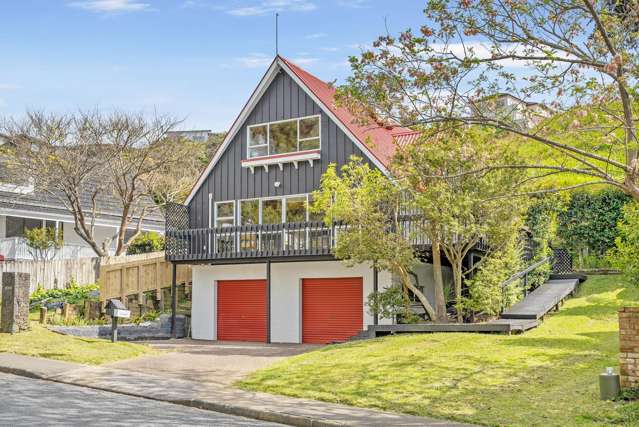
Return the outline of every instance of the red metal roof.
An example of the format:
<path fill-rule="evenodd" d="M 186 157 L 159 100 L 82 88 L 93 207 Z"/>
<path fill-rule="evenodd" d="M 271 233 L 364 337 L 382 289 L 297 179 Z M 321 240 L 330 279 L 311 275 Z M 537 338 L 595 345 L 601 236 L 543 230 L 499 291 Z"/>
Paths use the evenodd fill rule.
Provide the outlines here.
<path fill-rule="evenodd" d="M 360 142 L 367 147 L 372 155 L 387 167 L 398 146 L 404 146 L 408 143 L 412 143 L 418 137 L 419 132 L 401 126 L 383 127 L 376 123 L 372 123 L 364 125 L 360 124 L 352 113 L 346 107 L 337 107 L 334 101 L 335 89 L 325 82 L 314 76 L 288 60 L 280 56 L 280 58 L 291 70 L 308 88 L 338 119 Z"/>

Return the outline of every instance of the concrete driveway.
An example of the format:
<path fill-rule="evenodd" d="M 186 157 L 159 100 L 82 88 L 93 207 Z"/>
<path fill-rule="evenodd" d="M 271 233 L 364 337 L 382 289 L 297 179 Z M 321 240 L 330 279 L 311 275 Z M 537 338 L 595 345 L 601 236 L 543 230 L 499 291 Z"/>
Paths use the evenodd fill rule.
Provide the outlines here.
<path fill-rule="evenodd" d="M 204 341 L 185 339 L 145 342 L 153 347 L 163 351 L 160 355 L 147 356 L 113 363 L 104 366 L 118 369 L 127 370 L 154 375 L 226 386 L 236 381 L 256 370 L 268 366 L 280 360 L 322 347 L 317 345 L 291 344 L 271 344 L 236 342 Z"/>

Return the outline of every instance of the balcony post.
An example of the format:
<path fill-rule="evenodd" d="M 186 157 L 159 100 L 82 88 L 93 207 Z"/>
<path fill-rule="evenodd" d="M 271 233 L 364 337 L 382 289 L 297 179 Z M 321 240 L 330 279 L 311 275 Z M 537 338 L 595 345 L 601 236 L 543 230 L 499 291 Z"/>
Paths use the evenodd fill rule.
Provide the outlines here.
<path fill-rule="evenodd" d="M 378 271 L 377 266 L 373 266 L 373 291 L 376 295 L 378 291 Z M 378 325 L 379 321 L 379 317 L 378 312 L 376 309 L 374 312 L 374 325 Z"/>
<path fill-rule="evenodd" d="M 176 325 L 177 321 L 176 317 L 177 305 L 177 265 L 174 263 L 172 263 L 172 284 L 171 288 L 172 302 L 171 307 L 172 305 L 171 324 L 171 336 L 173 339 L 177 338 L 177 329 Z"/>
<path fill-rule="evenodd" d="M 266 309 L 267 315 L 267 343 L 271 343 L 271 261 L 269 258 L 266 263 L 266 287 L 267 299 L 266 303 L 267 305 Z"/>

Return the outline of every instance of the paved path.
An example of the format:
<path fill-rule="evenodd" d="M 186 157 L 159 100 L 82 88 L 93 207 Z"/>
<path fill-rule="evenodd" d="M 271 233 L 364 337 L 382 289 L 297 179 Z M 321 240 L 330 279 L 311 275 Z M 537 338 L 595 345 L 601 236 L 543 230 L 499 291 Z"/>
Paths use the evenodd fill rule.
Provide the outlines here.
<path fill-rule="evenodd" d="M 279 424 L 260 421 L 162 402 L 133 397 L 75 386 L 0 373 L 0 426 L 25 426 L 48 425 L 71 426 L 106 425 L 110 426 L 153 425 L 224 426 L 233 427 L 258 426 L 279 426 Z"/>
<path fill-rule="evenodd" d="M 338 426 L 409 426 L 451 427 L 466 425 L 449 421 L 391 413 L 305 399 L 300 399 L 262 393 L 248 392 L 226 386 L 186 379 L 181 379 L 166 375 L 162 376 L 110 367 L 88 366 L 4 353 L 0 353 L 0 371 L 10 372 L 38 377 L 47 380 L 167 402 L 256 419 L 298 426 L 331 427 Z"/>

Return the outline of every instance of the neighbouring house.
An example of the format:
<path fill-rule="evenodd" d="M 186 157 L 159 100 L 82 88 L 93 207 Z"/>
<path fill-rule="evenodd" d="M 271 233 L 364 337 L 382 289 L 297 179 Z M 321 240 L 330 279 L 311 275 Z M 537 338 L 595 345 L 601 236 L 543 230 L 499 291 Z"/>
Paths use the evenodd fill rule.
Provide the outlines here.
<path fill-rule="evenodd" d="M 390 273 L 362 265 L 348 267 L 330 254 L 339 232 L 326 225 L 308 209 L 312 191 L 319 188 L 321 176 L 330 164 L 345 165 L 352 154 L 358 156 L 385 173 L 397 146 L 415 141 L 417 133 L 408 128 L 357 124 L 348 109 L 334 106 L 334 88 L 278 55 L 233 124 L 220 148 L 195 184 L 185 204 L 167 206 L 167 260 L 177 264 L 192 264 L 192 337 L 196 339 L 300 343 L 324 343 L 345 341 L 373 324 L 393 322 L 373 315 L 366 309 L 366 299 L 372 291 L 387 287 L 394 281 Z M 415 281 L 433 301 L 432 264 L 422 263 L 415 271 Z M 428 257 L 428 243 L 421 242 L 425 261 Z"/>
<path fill-rule="evenodd" d="M 199 142 L 207 142 L 213 133 L 211 130 L 177 130 L 175 131 L 170 131 L 165 134 L 169 137 L 178 138 L 182 138 L 190 141 Z"/>
<path fill-rule="evenodd" d="M 59 231 L 63 240 L 62 248 L 49 255 L 53 258 L 64 259 L 84 257 L 96 257 L 95 253 L 89 246 L 74 230 L 74 218 L 59 198 L 49 192 L 38 188 L 37 183 L 27 177 L 16 177 L 16 173 L 9 173 L 7 166 L 7 158 L 0 157 L 0 256 L 6 260 L 21 260 L 34 259 L 25 240 L 25 231 L 33 228 L 50 227 Z M 115 250 L 115 239 L 119 225 L 121 212 L 117 201 L 102 194 L 97 201 L 98 213 L 95 222 L 95 233 L 98 243 L 107 242 L 113 254 Z M 141 230 L 148 231 L 164 232 L 164 219 L 160 213 L 154 212 L 145 217 Z M 91 200 L 87 192 L 87 198 L 81 201 L 87 212 L 91 212 Z M 136 226 L 135 218 L 131 227 Z M 0 145 L 6 142 L 0 139 Z"/>
<path fill-rule="evenodd" d="M 505 93 L 500 93 L 483 98 L 472 107 L 476 112 L 487 117 L 492 118 L 506 119 L 513 122 L 524 129 L 528 129 L 534 127 L 542 121 L 552 116 L 554 110 L 542 103 L 525 101 L 513 95 Z"/>

